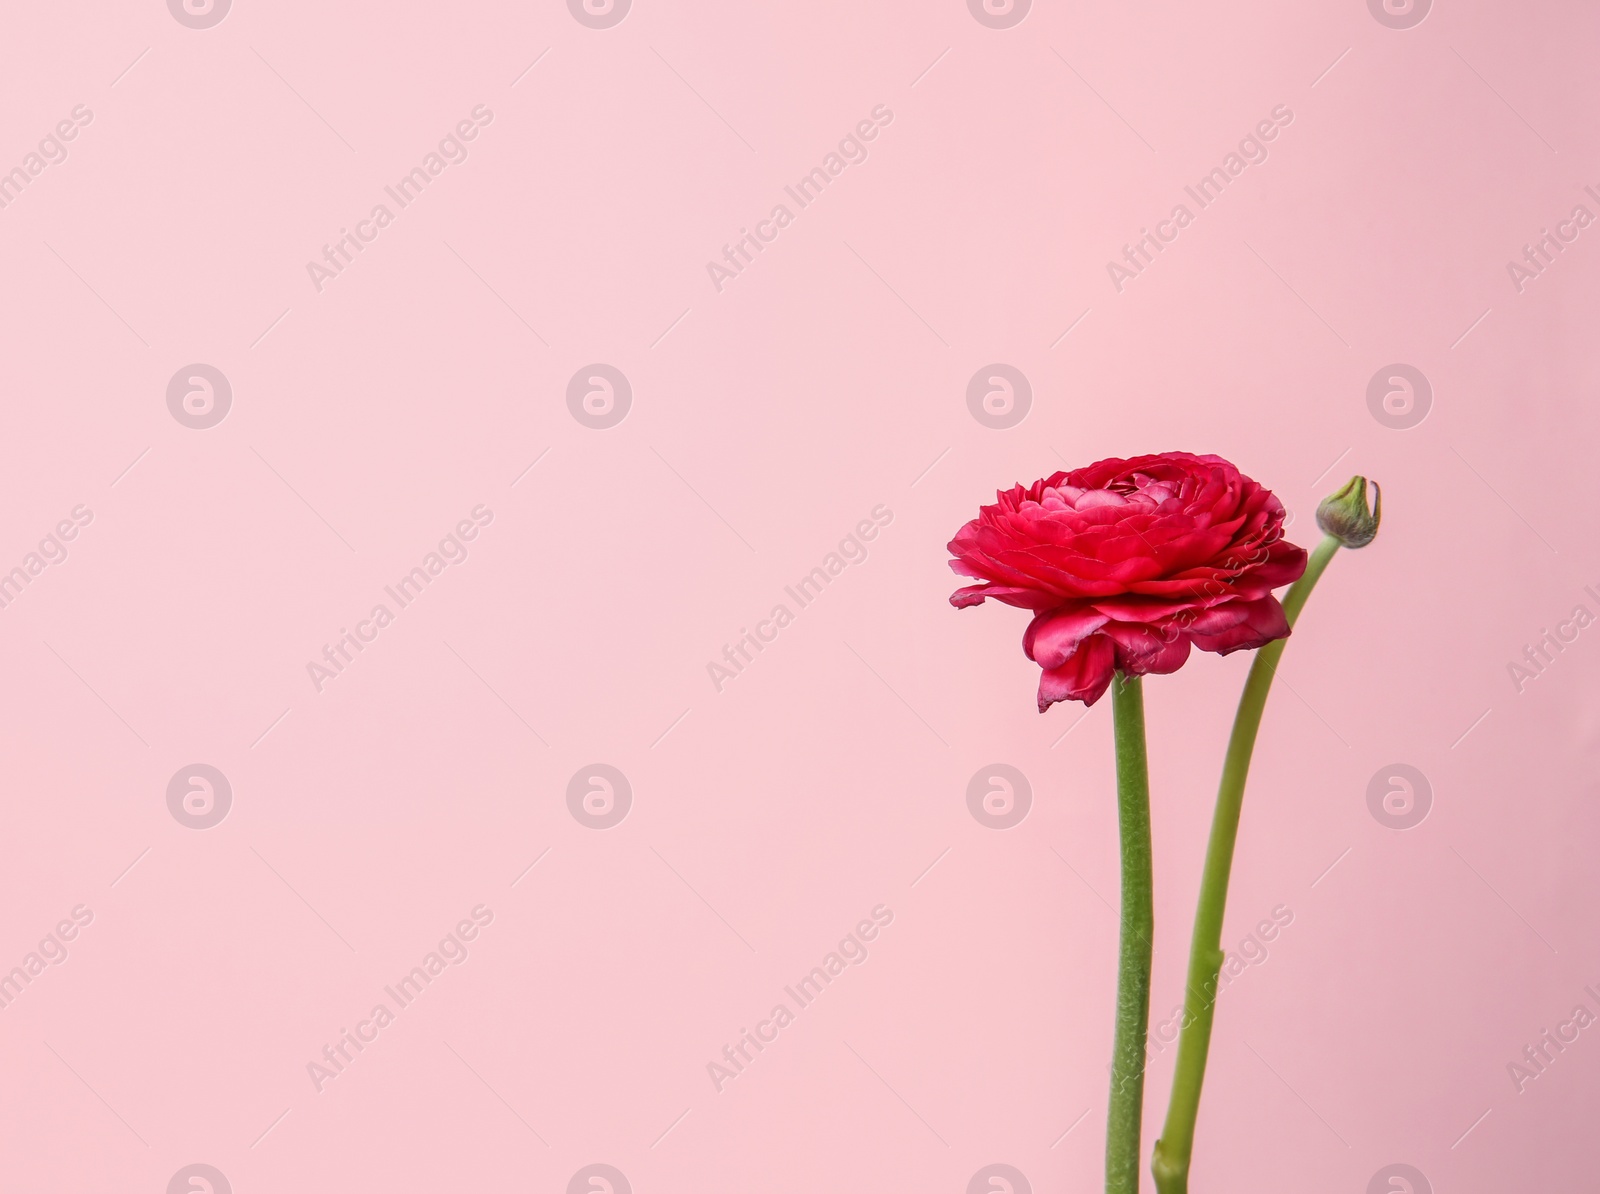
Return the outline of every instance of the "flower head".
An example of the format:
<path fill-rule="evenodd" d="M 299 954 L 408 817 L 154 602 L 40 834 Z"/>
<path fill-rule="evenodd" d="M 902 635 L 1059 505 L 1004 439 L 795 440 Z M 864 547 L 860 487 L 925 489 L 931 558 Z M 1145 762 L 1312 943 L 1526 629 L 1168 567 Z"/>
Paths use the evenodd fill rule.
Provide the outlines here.
<path fill-rule="evenodd" d="M 1080 700 L 1090 706 L 1104 694 L 1116 670 L 1135 675 L 1173 672 L 1185 662 L 1192 646 L 1221 654 L 1257 647 L 1290 634 L 1283 610 L 1271 591 L 1300 578 L 1307 552 L 1281 538 L 1285 509 L 1275 496 L 1221 457 L 1170 452 L 1127 459 L 1110 459 L 1001 492 L 949 543 L 954 571 L 982 582 L 955 591 L 950 601 L 960 608 L 991 598 L 1035 612 L 1022 640 L 1025 653 L 1043 668 L 1038 696 L 1040 712 L 1059 700 Z"/>
<path fill-rule="evenodd" d="M 1371 543 L 1376 536 L 1381 522 L 1381 490 L 1376 482 L 1371 482 L 1373 500 L 1370 510 L 1367 499 L 1368 478 L 1357 475 L 1338 491 L 1324 499 L 1316 511 L 1316 520 L 1320 529 L 1339 540 L 1341 545 L 1350 549 L 1359 549 Z"/>

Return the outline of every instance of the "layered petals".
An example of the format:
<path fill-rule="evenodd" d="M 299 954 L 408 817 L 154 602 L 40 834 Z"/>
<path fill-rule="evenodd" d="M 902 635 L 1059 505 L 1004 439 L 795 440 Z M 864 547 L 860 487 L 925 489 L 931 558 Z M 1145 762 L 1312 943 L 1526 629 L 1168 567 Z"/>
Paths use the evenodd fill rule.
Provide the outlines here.
<path fill-rule="evenodd" d="M 950 599 L 959 608 L 993 599 L 1034 612 L 1024 636 L 1024 652 L 1041 666 L 1040 709 L 1060 700 L 1098 701 L 1117 670 L 1133 675 L 1170 673 L 1183 665 L 1193 647 L 1222 654 L 1263 645 L 1290 632 L 1274 590 L 1297 579 L 1305 569 L 1306 552 L 1281 538 L 1285 511 L 1275 496 L 1220 457 L 1173 452 L 1124 460 L 1111 459 L 1000 492 L 949 544 L 954 571 L 979 582 L 960 589 Z"/>

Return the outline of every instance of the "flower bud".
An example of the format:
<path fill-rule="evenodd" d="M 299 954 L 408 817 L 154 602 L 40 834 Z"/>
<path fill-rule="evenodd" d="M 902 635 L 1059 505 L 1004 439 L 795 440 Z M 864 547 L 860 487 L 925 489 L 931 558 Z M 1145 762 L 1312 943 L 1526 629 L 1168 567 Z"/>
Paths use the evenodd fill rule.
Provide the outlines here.
<path fill-rule="evenodd" d="M 1327 534 L 1337 539 L 1346 548 L 1357 549 L 1368 545 L 1376 536 L 1381 520 L 1381 490 L 1376 482 L 1372 482 L 1373 504 L 1369 511 L 1367 500 L 1367 478 L 1357 475 L 1338 491 L 1325 498 L 1316 511 L 1316 523 Z"/>

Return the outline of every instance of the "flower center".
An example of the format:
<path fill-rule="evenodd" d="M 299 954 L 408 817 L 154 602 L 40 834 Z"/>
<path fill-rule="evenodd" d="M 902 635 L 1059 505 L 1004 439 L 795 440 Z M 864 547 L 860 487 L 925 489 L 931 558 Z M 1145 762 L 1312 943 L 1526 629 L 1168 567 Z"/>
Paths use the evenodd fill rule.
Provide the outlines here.
<path fill-rule="evenodd" d="M 1045 488 L 1038 505 L 1047 510 L 1070 510 L 1080 511 L 1109 506 L 1151 510 L 1178 495 L 1178 487 L 1171 482 L 1159 480 L 1142 473 L 1135 473 L 1129 477 L 1116 479 L 1107 488 L 1089 489 L 1066 485 Z"/>

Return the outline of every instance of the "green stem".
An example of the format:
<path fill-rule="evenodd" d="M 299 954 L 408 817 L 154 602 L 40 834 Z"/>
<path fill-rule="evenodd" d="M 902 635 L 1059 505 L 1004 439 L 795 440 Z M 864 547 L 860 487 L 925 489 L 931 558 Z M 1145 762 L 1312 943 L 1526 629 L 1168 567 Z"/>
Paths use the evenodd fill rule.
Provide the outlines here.
<path fill-rule="evenodd" d="M 1224 957 L 1220 946 L 1228 886 L 1248 769 L 1269 691 L 1287 640 L 1280 638 L 1259 649 L 1246 680 L 1227 749 L 1205 860 L 1189 961 L 1183 1021 L 1168 1113 L 1162 1134 L 1155 1146 L 1152 1168 L 1160 1194 L 1187 1194 L 1190 1158 L 1212 1028 L 1219 970 Z M 1282 604 L 1291 627 L 1341 542 L 1330 534 L 1312 551 L 1304 574 L 1286 593 Z"/>
<path fill-rule="evenodd" d="M 1106 1194 L 1138 1194 L 1141 1159 L 1140 1139 L 1153 938 L 1153 887 L 1147 762 L 1141 677 L 1119 675 L 1113 680 L 1112 693 L 1121 849 L 1121 926 L 1116 1019 L 1106 1146 Z"/>

